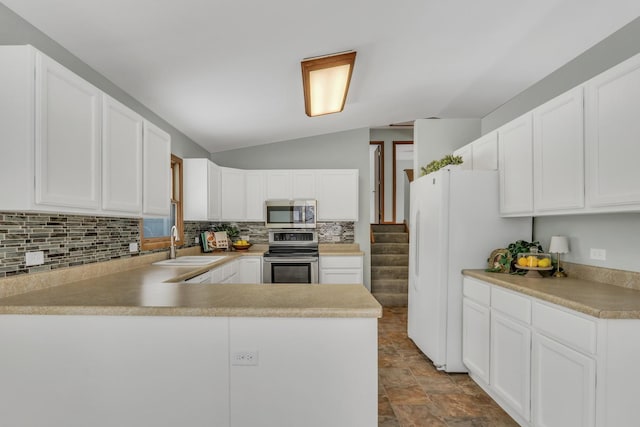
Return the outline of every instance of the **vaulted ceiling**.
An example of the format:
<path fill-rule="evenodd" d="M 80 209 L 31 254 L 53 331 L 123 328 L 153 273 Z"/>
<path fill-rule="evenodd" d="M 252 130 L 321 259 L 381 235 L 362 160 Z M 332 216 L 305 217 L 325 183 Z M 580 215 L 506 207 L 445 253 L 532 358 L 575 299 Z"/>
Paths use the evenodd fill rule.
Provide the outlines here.
<path fill-rule="evenodd" d="M 482 117 L 640 15 L 640 2 L 636 0 L 395 0 L 252 0 L 2 0 L 3 3 L 211 152 L 364 127 L 378 127 L 432 116 L 449 118 Z M 344 113 L 313 118 L 305 116 L 300 67 L 301 59 L 346 50 L 357 50 L 356 64 Z"/>

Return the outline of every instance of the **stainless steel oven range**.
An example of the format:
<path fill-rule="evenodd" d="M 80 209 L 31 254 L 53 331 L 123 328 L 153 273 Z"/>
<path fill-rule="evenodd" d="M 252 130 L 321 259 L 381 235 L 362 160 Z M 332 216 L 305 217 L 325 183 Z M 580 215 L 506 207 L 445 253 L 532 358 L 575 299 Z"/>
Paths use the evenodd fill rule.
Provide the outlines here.
<path fill-rule="evenodd" d="M 263 282 L 268 283 L 318 283 L 319 274 L 318 269 L 318 238 L 315 230 L 291 229 L 284 230 L 269 230 L 269 249 L 263 256 Z"/>

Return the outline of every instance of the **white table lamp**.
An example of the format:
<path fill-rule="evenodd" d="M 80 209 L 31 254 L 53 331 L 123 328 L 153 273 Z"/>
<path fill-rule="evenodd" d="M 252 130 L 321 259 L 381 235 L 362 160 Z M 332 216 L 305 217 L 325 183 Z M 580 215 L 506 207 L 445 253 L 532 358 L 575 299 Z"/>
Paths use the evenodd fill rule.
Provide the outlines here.
<path fill-rule="evenodd" d="M 569 249 L 568 238 L 565 236 L 552 236 L 549 247 L 549 253 L 557 253 L 557 267 L 556 272 L 552 275 L 555 277 L 566 277 L 565 273 L 560 271 L 561 266 L 560 263 L 560 254 L 568 253 Z"/>

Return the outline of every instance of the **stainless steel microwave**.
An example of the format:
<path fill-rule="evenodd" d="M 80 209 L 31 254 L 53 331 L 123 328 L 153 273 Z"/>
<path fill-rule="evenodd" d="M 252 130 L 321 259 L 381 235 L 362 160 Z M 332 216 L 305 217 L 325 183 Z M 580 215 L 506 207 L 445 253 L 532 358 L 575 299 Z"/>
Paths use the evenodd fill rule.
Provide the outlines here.
<path fill-rule="evenodd" d="M 283 229 L 292 228 L 316 228 L 316 218 L 317 204 L 316 200 L 295 200 L 280 199 L 276 200 L 267 200 L 265 204 L 266 206 L 266 227 Z"/>

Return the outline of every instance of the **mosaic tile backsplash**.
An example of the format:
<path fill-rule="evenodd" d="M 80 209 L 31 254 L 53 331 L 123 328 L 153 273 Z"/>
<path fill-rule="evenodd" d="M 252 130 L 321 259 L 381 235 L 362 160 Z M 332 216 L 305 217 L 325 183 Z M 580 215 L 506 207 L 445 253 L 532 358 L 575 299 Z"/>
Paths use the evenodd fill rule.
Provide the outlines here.
<path fill-rule="evenodd" d="M 63 214 L 0 212 L 0 278 L 112 260 L 130 257 L 152 252 L 167 251 L 167 249 L 145 252 L 129 253 L 129 244 L 135 242 L 140 243 L 139 220 L 132 218 L 121 218 Z M 320 243 L 354 243 L 354 223 L 350 222 L 318 223 L 318 235 Z M 252 243 L 267 243 L 268 238 L 267 229 L 262 222 L 243 223 L 230 223 L 238 227 L 241 236 L 247 236 Z M 202 232 L 210 229 L 219 223 L 185 221 L 185 240 L 178 247 L 198 246 L 194 239 Z M 25 254 L 32 251 L 44 251 L 45 264 L 37 266 L 25 267 Z"/>

